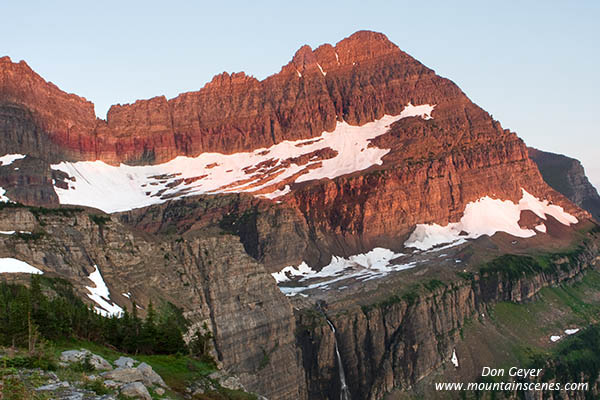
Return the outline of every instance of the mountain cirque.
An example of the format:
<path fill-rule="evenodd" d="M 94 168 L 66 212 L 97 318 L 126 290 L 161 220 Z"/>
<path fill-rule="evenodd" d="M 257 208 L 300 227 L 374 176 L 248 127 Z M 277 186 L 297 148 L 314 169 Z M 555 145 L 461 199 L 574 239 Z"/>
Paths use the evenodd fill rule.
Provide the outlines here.
<path fill-rule="evenodd" d="M 449 274 L 465 259 L 485 261 L 487 256 L 536 248 L 557 249 L 591 226 L 589 213 L 545 183 L 524 142 L 475 104 L 450 80 L 442 78 L 402 51 L 380 33 L 360 31 L 334 45 L 301 48 L 280 72 L 261 81 L 241 73 L 217 75 L 198 92 L 185 93 L 171 99 L 159 97 L 111 107 L 105 120 L 95 118 L 93 104 L 42 79 L 25 62 L 13 63 L 8 57 L 0 58 L 0 154 L 9 154 L 0 160 L 0 198 L 25 204 L 52 207 L 67 204 L 94 207 L 115 214 L 104 223 L 93 223 L 97 211 L 88 208 L 45 214 L 40 209 L 9 205 L 3 210 L 3 230 L 46 231 L 37 244 L 15 235 L 0 236 L 0 256 L 20 258 L 47 273 L 65 277 L 80 287 L 97 264 L 118 304 L 130 305 L 120 293 L 131 291 L 141 303 L 155 295 L 181 306 L 193 322 L 208 322 L 215 335 L 215 355 L 224 367 L 238 374 L 248 387 L 274 399 L 325 398 L 334 378 L 334 339 L 326 325 L 307 333 L 312 319 L 291 307 L 310 308 L 315 298 L 287 298 L 279 292 L 270 274 L 303 263 L 316 271 L 334 262 L 362 259 L 361 253 L 423 260 L 423 267 L 365 283 L 356 291 L 330 291 L 334 310 L 375 297 L 425 273 Z M 451 255 L 432 264 L 426 251 L 418 254 L 404 247 L 417 225 L 426 232 L 438 225 L 460 227 L 467 210 L 478 204 L 498 205 L 512 213 L 514 229 L 468 241 L 463 238 Z M 396 383 L 410 385 L 443 363 L 442 355 L 430 350 L 418 375 L 393 378 L 403 366 L 386 365 L 385 383 L 374 363 L 364 393 L 378 399 Z M 352 356 L 351 339 L 341 341 L 343 357 Z M 527 231 L 533 234 L 517 241 L 504 232 Z M 516 206 L 527 195 L 533 206 L 523 209 Z M 466 307 L 461 319 L 478 307 Z M 307 365 L 319 352 L 319 364 Z M 272 362 L 261 367 L 266 353 Z M 450 326 L 462 323 L 448 316 Z M 381 342 L 377 352 L 390 351 Z M 329 368 L 320 375 L 316 365 Z M 429 334 L 428 349 L 436 346 Z M 392 344 L 399 338 L 391 331 Z M 463 250 L 470 245 L 478 251 Z"/>

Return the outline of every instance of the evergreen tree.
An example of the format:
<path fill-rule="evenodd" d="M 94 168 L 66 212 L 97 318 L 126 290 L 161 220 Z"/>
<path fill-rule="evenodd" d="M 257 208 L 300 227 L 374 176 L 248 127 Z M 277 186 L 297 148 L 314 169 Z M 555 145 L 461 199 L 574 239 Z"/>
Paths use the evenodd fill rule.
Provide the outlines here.
<path fill-rule="evenodd" d="M 157 326 L 158 334 L 155 352 L 165 354 L 184 353 L 186 350 L 186 345 L 181 331 L 176 322 L 174 317 L 167 317 Z"/>
<path fill-rule="evenodd" d="M 143 324 L 140 335 L 139 344 L 139 349 L 141 353 L 151 354 L 156 346 L 157 331 L 156 322 L 156 315 L 151 301 L 148 306 L 147 311 L 146 318 Z"/>
<path fill-rule="evenodd" d="M 75 338 L 89 340 L 102 345 L 109 345 L 120 351 L 136 354 L 140 352 L 151 354 L 171 354 L 185 351 L 186 347 L 182 336 L 182 329 L 186 329 L 187 323 L 178 309 L 168 303 L 162 304 L 160 316 L 156 314 L 152 303 L 148 305 L 146 318 L 143 322 L 138 315 L 137 306 L 134 302 L 131 314 L 126 309 L 121 317 L 104 317 L 96 312 L 75 295 L 71 287 L 66 281 L 43 278 L 32 276 L 30 287 L 0 282 L 0 345 L 25 347 L 31 350 L 44 339 L 61 340 Z M 48 285 L 48 289 L 56 293 L 52 298 L 45 297 L 42 285 Z"/>

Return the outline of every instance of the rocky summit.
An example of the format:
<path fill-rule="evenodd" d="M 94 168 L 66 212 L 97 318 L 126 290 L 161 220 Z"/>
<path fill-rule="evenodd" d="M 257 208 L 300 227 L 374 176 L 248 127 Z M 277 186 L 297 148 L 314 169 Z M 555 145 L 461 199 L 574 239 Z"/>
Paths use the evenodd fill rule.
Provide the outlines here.
<path fill-rule="evenodd" d="M 104 359 L 79 341 L 59 355 L 61 367 L 72 370 L 86 364 L 101 372 L 83 386 L 35 369 L 12 371 L 10 377 L 40 375 L 52 393 L 91 392 L 142 398 L 218 398 L 321 399 L 443 398 L 460 394 L 434 391 L 434 383 L 444 381 L 476 381 L 483 366 L 545 361 L 547 370 L 565 371 L 551 339 L 560 336 L 566 350 L 571 334 L 555 335 L 554 329 L 595 337 L 599 251 L 598 197 L 578 161 L 533 150 L 472 101 L 454 84 L 405 53 L 380 32 L 359 31 L 334 45 L 302 46 L 279 72 L 260 81 L 242 72 L 218 74 L 201 89 L 168 99 L 163 96 L 111 107 L 105 120 L 96 118 L 93 104 L 44 80 L 24 62 L 0 57 L 0 275 L 8 293 L 26 293 L 37 302 L 33 319 L 42 338 L 57 340 L 45 321 L 61 319 L 47 305 L 63 301 L 102 330 L 94 333 L 79 324 L 67 333 L 70 340 L 87 340 L 106 347 Z M 518 331 L 523 314 L 536 312 L 541 324 L 528 335 Z M 37 348 L 30 329 L 27 335 L 0 334 L 5 346 L 21 339 L 32 353 Z M 591 392 L 599 393 L 593 370 L 582 370 L 572 379 L 593 381 Z"/>

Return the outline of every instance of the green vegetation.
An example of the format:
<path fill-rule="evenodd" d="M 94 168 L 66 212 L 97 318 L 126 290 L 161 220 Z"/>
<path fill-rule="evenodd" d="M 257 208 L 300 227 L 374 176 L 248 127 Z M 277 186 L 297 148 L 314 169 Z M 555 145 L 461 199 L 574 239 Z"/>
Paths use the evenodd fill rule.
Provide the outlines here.
<path fill-rule="evenodd" d="M 600 375 L 600 353 L 598 350 L 600 347 L 600 325 L 596 324 L 585 329 L 577 334 L 562 341 L 552 353 L 550 358 L 550 362 L 546 362 L 544 378 L 549 379 L 555 378 L 560 382 L 579 382 L 582 376 L 592 385 Z"/>
<path fill-rule="evenodd" d="M 467 272 L 459 271 L 455 273 L 461 278 L 468 281 L 474 281 L 475 277 L 475 274 L 471 272 Z"/>
<path fill-rule="evenodd" d="M 26 241 L 35 241 L 40 239 L 47 235 L 46 234 L 46 233 L 42 231 L 36 231 L 31 233 L 25 232 L 16 232 L 14 235 L 20 239 Z"/>
<path fill-rule="evenodd" d="M 392 295 L 376 303 L 368 305 L 361 306 L 361 310 L 366 314 L 374 308 L 387 308 L 403 302 L 409 307 L 416 303 L 419 298 L 421 290 L 421 285 L 417 283 L 412 285 L 404 291 Z M 436 287 L 437 283 L 431 283 L 433 280 L 428 283 Z"/>
<path fill-rule="evenodd" d="M 427 289 L 427 290 L 432 292 L 438 289 L 439 288 L 445 288 L 446 284 L 443 282 L 437 279 L 432 279 L 422 285 Z"/>
<path fill-rule="evenodd" d="M 79 207 L 71 207 L 49 208 L 32 206 L 28 206 L 20 203 L 14 202 L 2 202 L 0 205 L 0 210 L 7 209 L 26 209 L 33 213 L 33 214 L 37 216 L 42 215 L 57 215 L 70 216 L 76 213 L 84 211 L 84 209 Z"/>
<path fill-rule="evenodd" d="M 104 384 L 101 380 L 97 379 L 98 380 L 87 380 L 84 384 L 84 388 L 88 390 L 92 391 L 98 395 L 105 395 L 110 393 L 110 391 Z"/>
<path fill-rule="evenodd" d="M 109 345 L 121 351 L 133 354 L 163 354 L 186 353 L 187 349 L 182 337 L 182 332 L 186 327 L 180 316 L 169 307 L 162 307 L 160 313 L 156 313 L 151 303 L 148 307 L 145 321 L 138 317 L 135 304 L 131 314 L 125 311 L 122 317 L 104 317 L 96 313 L 76 296 L 68 282 L 61 280 L 44 278 L 32 274 L 30 287 L 0 282 L 0 345 L 27 347 L 31 352 L 39 341 L 46 340 L 54 341 L 69 339 L 84 339 L 103 345 Z M 55 294 L 51 297 L 46 297 L 44 290 Z"/>
<path fill-rule="evenodd" d="M 506 254 L 492 260 L 480 268 L 480 273 L 483 279 L 499 276 L 508 281 L 514 282 L 524 277 L 528 277 L 546 270 L 550 269 L 552 264 L 544 262 L 540 262 L 540 260 L 530 256 Z"/>
<path fill-rule="evenodd" d="M 135 304 L 131 313 L 125 312 L 121 318 L 100 316 L 79 299 L 67 281 L 32 274 L 30 287 L 0 282 L 0 345 L 7 347 L 9 356 L 0 357 L 0 377 L 13 374 L 20 370 L 42 369 L 55 371 L 61 380 L 82 383 L 83 387 L 101 396 L 112 392 L 100 381 L 86 379 L 95 370 L 88 360 L 71 364 L 66 368 L 57 368 L 61 351 L 75 349 L 86 349 L 112 362 L 124 355 L 133 355 L 137 361 L 148 363 L 160 375 L 174 392 L 169 392 L 175 398 L 185 391 L 190 382 L 201 381 L 211 382 L 215 390 L 197 399 L 256 399 L 253 395 L 238 391 L 227 390 L 207 377 L 217 369 L 209 354 L 213 336 L 206 325 L 198 331 L 188 347 L 184 344 L 181 331 L 189 326 L 180 309 L 164 301 L 156 308 L 151 304 L 147 306 L 145 319 L 138 317 Z M 0 394 L 4 398 L 45 400 L 33 390 L 30 380 L 25 384 L 17 379 L 13 382 L 9 378 Z"/>
<path fill-rule="evenodd" d="M 242 214 L 235 212 L 225 214 L 219 222 L 219 227 L 225 232 L 237 235 L 241 233 L 246 230 L 249 225 L 255 224 L 258 211 L 254 209 L 246 210 Z"/>
<path fill-rule="evenodd" d="M 97 214 L 88 214 L 90 220 L 99 226 L 104 226 L 109 220 L 110 222 L 110 217 L 108 216 Z"/>
<path fill-rule="evenodd" d="M 585 248 L 581 245 L 569 251 L 549 254 L 541 254 L 532 256 L 524 255 L 505 254 L 490 261 L 483 265 L 479 271 L 483 280 L 492 279 L 495 277 L 499 277 L 510 282 L 515 282 L 524 277 L 529 277 L 541 273 L 547 273 L 556 272 L 560 270 L 567 271 L 570 267 L 578 262 L 578 257 Z"/>

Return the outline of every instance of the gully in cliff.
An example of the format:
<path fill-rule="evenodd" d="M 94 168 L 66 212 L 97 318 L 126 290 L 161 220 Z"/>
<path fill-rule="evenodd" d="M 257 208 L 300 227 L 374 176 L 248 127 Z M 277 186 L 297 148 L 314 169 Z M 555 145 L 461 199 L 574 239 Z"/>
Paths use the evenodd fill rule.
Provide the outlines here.
<path fill-rule="evenodd" d="M 326 303 L 320 300 L 316 305 L 317 310 L 322 313 L 333 333 L 334 337 L 335 350 L 338 367 L 340 383 L 340 400 L 351 400 L 351 396 L 346 381 L 344 368 L 338 346 L 336 335 L 336 330 L 332 322 L 328 318 L 323 308 L 326 307 Z"/>

